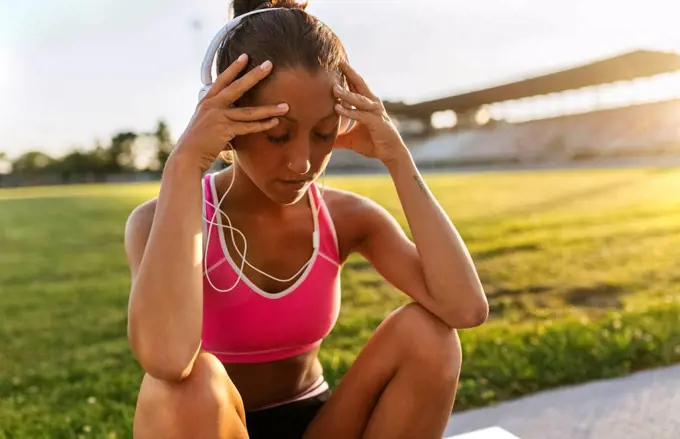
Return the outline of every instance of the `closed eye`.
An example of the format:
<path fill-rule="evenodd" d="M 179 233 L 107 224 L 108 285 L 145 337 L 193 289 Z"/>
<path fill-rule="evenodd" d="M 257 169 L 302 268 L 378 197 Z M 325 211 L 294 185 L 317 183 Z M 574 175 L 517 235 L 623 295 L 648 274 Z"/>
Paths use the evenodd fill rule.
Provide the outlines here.
<path fill-rule="evenodd" d="M 336 134 L 336 133 L 334 130 L 332 133 L 326 134 L 317 133 L 316 135 L 323 141 L 327 142 L 331 141 L 335 138 Z"/>
<path fill-rule="evenodd" d="M 284 136 L 276 137 L 271 136 L 267 136 L 268 140 L 272 143 L 277 144 L 281 144 L 286 142 L 291 139 L 289 134 L 285 134 Z"/>
<path fill-rule="evenodd" d="M 286 135 L 276 137 L 274 136 L 267 135 L 267 139 L 272 143 L 277 144 L 282 144 L 288 142 L 290 139 L 290 134 L 284 134 Z M 333 141 L 336 136 L 336 129 L 332 132 L 327 134 L 321 133 L 314 133 L 318 138 L 324 142 L 328 142 Z"/>

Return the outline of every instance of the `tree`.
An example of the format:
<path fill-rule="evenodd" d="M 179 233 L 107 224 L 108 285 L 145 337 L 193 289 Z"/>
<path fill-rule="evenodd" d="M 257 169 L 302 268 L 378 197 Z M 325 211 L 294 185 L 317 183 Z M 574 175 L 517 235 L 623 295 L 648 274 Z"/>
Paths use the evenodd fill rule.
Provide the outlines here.
<path fill-rule="evenodd" d="M 72 181 L 73 176 L 94 176 L 100 179 L 106 172 L 108 165 L 107 158 L 109 152 L 100 146 L 93 149 L 85 151 L 76 149 L 62 158 L 55 167 L 59 169 L 64 182 Z"/>
<path fill-rule="evenodd" d="M 91 170 L 95 175 L 100 176 L 106 173 L 108 169 L 110 153 L 108 149 L 103 145 L 100 140 L 96 140 L 94 149 L 89 152 L 89 158 Z"/>
<path fill-rule="evenodd" d="M 29 151 L 18 157 L 12 164 L 13 172 L 22 173 L 37 173 L 45 170 L 55 164 L 56 162 L 51 156 L 39 151 Z"/>
<path fill-rule="evenodd" d="M 11 173 L 12 171 L 12 164 L 7 155 L 5 152 L 0 151 L 0 176 Z"/>
<path fill-rule="evenodd" d="M 159 169 L 163 169 L 172 150 L 174 145 L 171 139 L 171 136 L 168 125 L 162 120 L 158 122 L 154 135 L 156 142 L 157 152 L 156 156 L 158 161 L 157 165 Z"/>
<path fill-rule="evenodd" d="M 134 143 L 138 136 L 135 132 L 120 132 L 111 139 L 111 145 L 109 151 L 109 156 L 107 166 L 108 170 L 112 172 L 130 171 L 134 169 L 135 164 Z"/>

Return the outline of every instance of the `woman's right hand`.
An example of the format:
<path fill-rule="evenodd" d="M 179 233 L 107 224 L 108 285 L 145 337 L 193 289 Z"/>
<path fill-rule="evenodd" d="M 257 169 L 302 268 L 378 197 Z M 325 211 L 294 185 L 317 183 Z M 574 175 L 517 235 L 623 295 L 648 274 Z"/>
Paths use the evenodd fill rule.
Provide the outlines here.
<path fill-rule="evenodd" d="M 177 156 L 196 161 L 202 172 L 207 171 L 221 152 L 228 148 L 229 143 L 234 137 L 268 130 L 276 126 L 279 122 L 278 116 L 284 115 L 289 109 L 287 104 L 251 107 L 232 107 L 233 103 L 260 81 L 272 72 L 272 63 L 268 61 L 253 69 L 238 80 L 234 80 L 247 64 L 248 57 L 244 54 L 219 75 L 204 98 L 200 101 L 193 116 L 170 156 Z"/>

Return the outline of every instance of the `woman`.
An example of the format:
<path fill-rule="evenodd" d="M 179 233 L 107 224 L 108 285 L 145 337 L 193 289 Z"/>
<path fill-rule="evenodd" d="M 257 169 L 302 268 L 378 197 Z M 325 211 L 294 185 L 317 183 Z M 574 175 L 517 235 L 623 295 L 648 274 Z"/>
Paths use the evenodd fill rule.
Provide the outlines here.
<path fill-rule="evenodd" d="M 140 388 L 134 423 L 135 438 L 200 438 L 211 439 L 260 438 L 441 438 L 453 405 L 461 362 L 461 351 L 455 328 L 475 327 L 485 322 L 488 307 L 476 270 L 457 232 L 421 178 L 408 151 L 380 101 L 347 62 L 343 46 L 329 28 L 303 11 L 305 6 L 293 1 L 234 1 L 236 17 L 259 8 L 281 7 L 245 17 L 218 50 L 218 77 L 200 101 L 194 115 L 167 162 L 157 198 L 135 208 L 126 225 L 126 249 L 132 277 L 128 335 L 134 355 L 146 372 Z M 376 330 L 332 395 L 317 357 L 320 344 L 336 323 L 340 302 L 340 268 L 349 255 L 356 252 L 364 256 L 384 278 L 413 299 L 413 303 L 394 311 Z M 324 170 L 334 148 L 350 148 L 385 164 L 395 186 L 416 243 L 410 241 L 397 223 L 380 205 L 359 195 L 335 189 L 319 190 L 316 181 Z M 203 175 L 226 148 L 233 163 L 226 170 Z M 357 122 L 352 131 L 339 133 L 349 119 Z"/>

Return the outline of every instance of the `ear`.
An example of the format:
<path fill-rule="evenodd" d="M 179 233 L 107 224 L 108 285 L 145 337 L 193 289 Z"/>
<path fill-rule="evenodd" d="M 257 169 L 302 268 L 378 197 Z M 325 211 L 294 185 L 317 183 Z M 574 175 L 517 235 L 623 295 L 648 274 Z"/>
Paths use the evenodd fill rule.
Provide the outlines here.
<path fill-rule="evenodd" d="M 353 141 L 354 136 L 350 133 L 342 133 L 337 136 L 335 141 L 333 145 L 333 149 L 352 149 Z"/>

